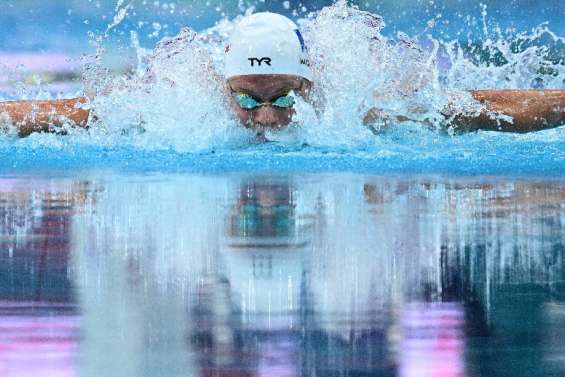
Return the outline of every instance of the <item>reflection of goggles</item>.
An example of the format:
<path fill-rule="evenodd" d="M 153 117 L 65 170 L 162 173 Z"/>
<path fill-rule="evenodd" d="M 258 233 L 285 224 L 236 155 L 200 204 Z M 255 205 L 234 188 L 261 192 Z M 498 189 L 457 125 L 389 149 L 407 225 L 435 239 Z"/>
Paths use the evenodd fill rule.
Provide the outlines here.
<path fill-rule="evenodd" d="M 283 96 L 277 97 L 274 101 L 270 102 L 261 102 L 252 96 L 248 94 L 240 92 L 232 92 L 232 96 L 236 102 L 242 109 L 249 110 L 255 109 L 262 106 L 272 106 L 280 108 L 288 108 L 292 107 L 295 103 L 294 93 L 292 91 L 287 94 Z"/>
<path fill-rule="evenodd" d="M 265 217 L 260 213 L 261 207 L 255 203 L 246 203 L 241 208 L 239 218 L 239 225 L 238 234 L 246 236 L 292 236 L 294 223 L 292 207 L 287 204 L 282 204 L 271 206 L 270 208 L 272 212 L 270 216 Z"/>

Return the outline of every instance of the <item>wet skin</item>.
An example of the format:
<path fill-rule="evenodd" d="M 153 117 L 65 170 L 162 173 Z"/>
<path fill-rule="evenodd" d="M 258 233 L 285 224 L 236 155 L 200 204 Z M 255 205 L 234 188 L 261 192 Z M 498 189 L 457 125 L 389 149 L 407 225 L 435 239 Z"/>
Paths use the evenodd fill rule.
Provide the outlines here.
<path fill-rule="evenodd" d="M 236 76 L 229 79 L 226 88 L 226 92 L 229 103 L 231 107 L 238 117 L 246 127 L 256 130 L 258 134 L 261 134 L 267 129 L 279 130 L 284 128 L 290 123 L 295 112 L 293 108 L 280 108 L 269 105 L 263 106 L 250 110 L 242 109 L 233 98 L 231 91 L 240 92 L 250 95 L 261 102 L 271 102 L 281 96 L 287 95 L 289 91 L 294 90 L 296 94 L 306 98 L 311 87 L 311 83 L 301 77 L 290 75 L 246 75 L 244 76 Z"/>

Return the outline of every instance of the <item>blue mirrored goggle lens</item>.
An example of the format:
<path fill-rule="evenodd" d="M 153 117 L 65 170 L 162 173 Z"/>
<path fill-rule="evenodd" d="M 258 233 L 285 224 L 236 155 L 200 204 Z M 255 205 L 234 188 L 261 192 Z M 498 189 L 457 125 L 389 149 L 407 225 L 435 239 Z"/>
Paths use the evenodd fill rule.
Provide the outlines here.
<path fill-rule="evenodd" d="M 233 97 L 239 106 L 244 109 L 249 110 L 254 109 L 260 106 L 266 105 L 270 105 L 281 108 L 287 108 L 292 107 L 295 103 L 294 97 L 290 94 L 277 98 L 274 102 L 270 103 L 260 103 L 250 95 L 243 93 L 232 93 Z"/>
<path fill-rule="evenodd" d="M 241 108 L 246 109 L 253 109 L 259 106 L 259 103 L 252 97 L 248 95 L 240 93 L 234 93 L 233 96 L 235 100 Z"/>
<path fill-rule="evenodd" d="M 273 106 L 283 108 L 287 108 L 291 107 L 295 104 L 295 100 L 293 96 L 291 95 L 285 95 L 287 96 L 282 96 L 276 99 L 272 104 Z"/>

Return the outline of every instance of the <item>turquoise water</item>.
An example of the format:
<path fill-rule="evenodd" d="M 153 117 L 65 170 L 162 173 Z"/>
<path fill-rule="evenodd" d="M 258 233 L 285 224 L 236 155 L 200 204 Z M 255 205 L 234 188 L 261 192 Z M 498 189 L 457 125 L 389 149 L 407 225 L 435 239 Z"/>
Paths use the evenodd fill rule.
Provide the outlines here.
<path fill-rule="evenodd" d="M 5 172 L 86 170 L 93 169 L 110 169 L 114 171 L 165 172 L 191 172 L 214 173 L 254 171 L 273 172 L 341 172 L 482 175 L 561 177 L 565 176 L 565 128 L 561 128 L 523 135 L 489 132 L 452 136 L 442 135 L 429 131 L 384 135 L 367 140 L 366 145 L 355 147 L 313 147 L 275 142 L 230 148 L 212 148 L 199 152 L 180 152 L 170 148 L 142 148 L 132 144 L 103 146 L 76 142 L 69 138 L 39 136 L 30 139 L 0 143 L 0 168 Z"/>

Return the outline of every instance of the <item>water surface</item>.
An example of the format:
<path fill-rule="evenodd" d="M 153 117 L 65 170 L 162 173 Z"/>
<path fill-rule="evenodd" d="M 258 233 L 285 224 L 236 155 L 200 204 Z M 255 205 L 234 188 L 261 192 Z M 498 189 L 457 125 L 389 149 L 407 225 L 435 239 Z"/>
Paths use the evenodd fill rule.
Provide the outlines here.
<path fill-rule="evenodd" d="M 56 176 L 52 174 L 3 175 L 0 183 L 0 376 L 313 376 L 503 376 L 562 375 L 565 371 L 565 261 L 564 254 L 565 184 L 562 179 L 533 178 L 338 174 L 120 174 L 105 172 L 86 172 Z"/>

